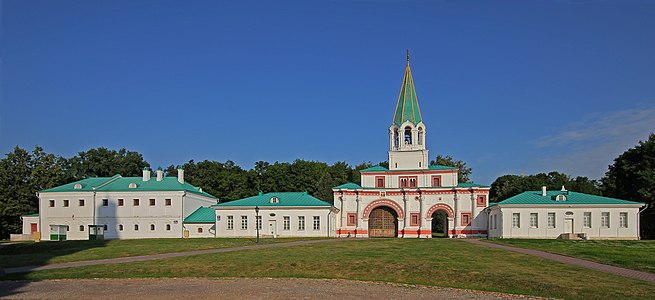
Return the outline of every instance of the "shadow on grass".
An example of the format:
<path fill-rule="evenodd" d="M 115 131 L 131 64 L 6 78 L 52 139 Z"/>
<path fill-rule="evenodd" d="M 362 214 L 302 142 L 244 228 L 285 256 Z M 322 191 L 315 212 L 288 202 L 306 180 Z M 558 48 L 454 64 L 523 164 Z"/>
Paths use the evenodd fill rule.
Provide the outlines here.
<path fill-rule="evenodd" d="M 102 240 L 81 240 L 77 241 L 52 241 L 30 242 L 18 242 L 14 243 L 0 244 L 0 298 L 18 294 L 20 293 L 20 289 L 31 281 L 12 281 L 15 280 L 26 280 L 29 273 L 38 267 L 46 265 L 54 258 L 72 254 L 94 248 L 105 247 L 108 241 Z"/>

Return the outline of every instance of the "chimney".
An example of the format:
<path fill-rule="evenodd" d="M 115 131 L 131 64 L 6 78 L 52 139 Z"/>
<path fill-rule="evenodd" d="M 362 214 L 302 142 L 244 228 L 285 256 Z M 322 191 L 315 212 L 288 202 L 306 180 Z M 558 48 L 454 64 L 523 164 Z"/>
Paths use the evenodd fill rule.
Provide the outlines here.
<path fill-rule="evenodd" d="M 163 179 L 163 169 L 162 171 L 161 167 L 157 167 L 159 168 L 156 171 L 157 177 L 157 181 L 162 181 Z"/>
<path fill-rule="evenodd" d="M 544 198 L 547 194 L 547 188 L 546 186 L 542 186 L 542 196 L 544 196 Z"/>
<path fill-rule="evenodd" d="M 151 172 L 149 168 L 150 167 L 144 167 L 143 172 L 143 181 L 146 182 L 144 181 L 148 181 L 150 180 Z"/>
<path fill-rule="evenodd" d="M 180 166 L 178 166 L 177 171 L 178 182 L 182 184 L 184 184 L 184 169 Z"/>

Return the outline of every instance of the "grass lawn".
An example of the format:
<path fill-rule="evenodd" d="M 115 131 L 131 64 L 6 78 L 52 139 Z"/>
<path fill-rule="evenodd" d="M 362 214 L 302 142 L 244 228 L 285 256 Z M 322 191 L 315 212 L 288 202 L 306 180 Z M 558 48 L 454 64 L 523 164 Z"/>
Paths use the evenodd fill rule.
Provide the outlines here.
<path fill-rule="evenodd" d="M 13 267 L 50 264 L 77 261 L 102 259 L 133 256 L 166 253 L 199 250 L 255 245 L 255 239 L 217 238 L 198 238 L 196 239 L 153 239 L 119 240 L 83 241 L 70 241 L 54 242 L 46 241 L 37 243 L 33 242 L 24 242 L 0 247 L 0 267 Z M 282 239 L 261 239 L 260 244 L 275 243 L 310 239 L 308 238 L 286 238 Z"/>
<path fill-rule="evenodd" d="M 520 239 L 496 239 L 489 242 L 525 248 L 534 249 L 575 257 L 586 259 L 602 263 L 648 272 L 655 273 L 655 240 L 623 241 L 595 240 L 580 241 L 566 240 L 542 240 Z"/>
<path fill-rule="evenodd" d="M 472 289 L 563 298 L 586 298 L 590 299 L 605 298 L 652 298 L 655 293 L 655 284 L 617 276 L 508 251 L 470 244 L 463 241 L 447 239 L 368 239 L 277 248 L 273 248 L 183 257 L 136 263 L 92 266 L 53 270 L 47 270 L 7 276 L 7 279 L 101 278 L 170 277 L 274 277 L 333 278 L 392 282 Z"/>

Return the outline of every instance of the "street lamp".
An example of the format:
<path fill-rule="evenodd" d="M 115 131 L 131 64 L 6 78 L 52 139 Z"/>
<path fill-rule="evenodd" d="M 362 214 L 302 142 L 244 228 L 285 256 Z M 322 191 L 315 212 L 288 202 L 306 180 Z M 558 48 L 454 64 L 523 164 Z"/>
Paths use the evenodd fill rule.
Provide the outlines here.
<path fill-rule="evenodd" d="M 259 243 L 259 214 L 258 216 L 259 210 L 260 210 L 258 206 L 255 207 L 256 217 L 255 223 L 257 235 L 256 243 Z"/>

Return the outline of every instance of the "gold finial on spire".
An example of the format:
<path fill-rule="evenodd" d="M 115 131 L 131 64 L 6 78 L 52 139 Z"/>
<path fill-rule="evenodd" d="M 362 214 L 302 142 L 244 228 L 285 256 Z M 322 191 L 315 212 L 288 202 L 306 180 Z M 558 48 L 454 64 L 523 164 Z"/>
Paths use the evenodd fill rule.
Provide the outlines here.
<path fill-rule="evenodd" d="M 410 59 L 410 53 L 409 49 L 406 49 L 407 53 L 407 62 L 409 65 Z"/>

